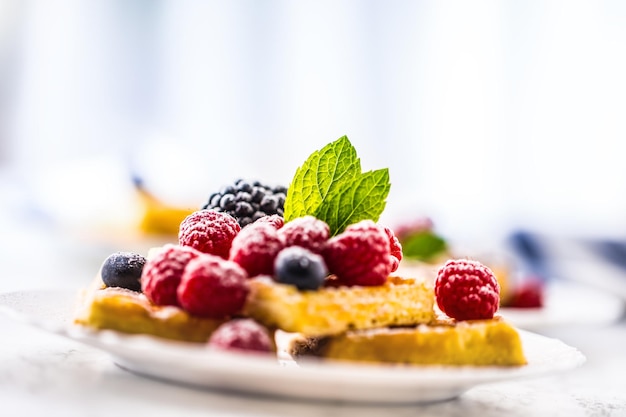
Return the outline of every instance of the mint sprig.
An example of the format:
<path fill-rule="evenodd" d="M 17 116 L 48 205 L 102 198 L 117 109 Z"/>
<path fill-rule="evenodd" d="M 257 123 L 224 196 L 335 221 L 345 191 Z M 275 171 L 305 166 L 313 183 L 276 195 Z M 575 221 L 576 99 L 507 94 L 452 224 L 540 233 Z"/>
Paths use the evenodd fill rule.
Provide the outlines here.
<path fill-rule="evenodd" d="M 288 189 L 284 207 L 284 217 L 286 222 L 307 215 L 312 215 L 328 224 L 332 235 L 340 234 L 348 225 L 365 219 L 378 220 L 385 207 L 390 187 L 388 168 L 361 173 L 360 161 L 354 148 L 346 135 L 310 155 L 303 165 L 298 168 Z"/>

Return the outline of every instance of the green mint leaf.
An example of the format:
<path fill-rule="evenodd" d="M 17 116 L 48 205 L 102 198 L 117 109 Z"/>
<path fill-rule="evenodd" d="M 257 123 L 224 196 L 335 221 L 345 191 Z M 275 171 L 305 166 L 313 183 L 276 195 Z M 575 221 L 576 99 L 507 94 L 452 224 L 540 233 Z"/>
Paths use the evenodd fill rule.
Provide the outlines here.
<path fill-rule="evenodd" d="M 384 209 L 390 188 L 388 169 L 383 169 L 361 173 L 360 161 L 354 148 L 346 136 L 344 136 L 313 153 L 296 171 L 288 190 L 284 206 L 284 218 L 286 222 L 311 214 L 329 225 L 332 236 L 339 234 L 349 225 L 365 219 L 370 219 L 377 222 Z"/>
<path fill-rule="evenodd" d="M 447 245 L 445 240 L 439 236 L 429 231 L 424 231 L 412 235 L 405 239 L 402 243 L 403 254 L 405 258 L 419 260 L 427 262 L 431 260 L 437 255 L 447 250 Z"/>
<path fill-rule="evenodd" d="M 350 182 L 343 183 L 325 202 L 312 214 L 318 218 L 325 221 L 329 226 L 333 236 L 339 234 L 349 225 L 367 219 L 377 222 L 384 209 L 390 188 L 388 168 L 362 173 Z"/>
<path fill-rule="evenodd" d="M 309 214 L 313 214 L 324 201 L 345 183 L 348 183 L 361 172 L 360 161 L 357 157 L 356 150 L 345 135 L 310 155 L 303 165 L 298 168 L 288 189 L 284 207 L 284 217 L 286 222 Z"/>

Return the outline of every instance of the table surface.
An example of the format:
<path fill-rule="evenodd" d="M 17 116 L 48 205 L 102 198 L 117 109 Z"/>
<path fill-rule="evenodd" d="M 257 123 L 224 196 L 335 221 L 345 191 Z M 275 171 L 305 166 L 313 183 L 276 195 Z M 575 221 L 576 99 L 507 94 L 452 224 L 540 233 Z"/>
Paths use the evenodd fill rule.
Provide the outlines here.
<path fill-rule="evenodd" d="M 0 313 L 0 328 L 3 334 L 0 346 L 0 416 L 79 416 L 144 415 L 153 417 L 179 415 L 228 416 L 389 416 L 430 415 L 439 417 L 454 416 L 626 416 L 626 320 L 599 326 L 593 325 L 552 327 L 543 333 L 548 336 L 557 338 L 583 352 L 588 361 L 580 368 L 560 374 L 475 387 L 455 400 L 424 405 L 376 406 L 357 404 L 281 400 L 190 388 L 137 376 L 117 367 L 104 352 L 14 321 Z M 112 251 L 112 247 L 85 243 L 63 230 L 51 228 L 45 219 L 35 221 L 22 217 L 23 208 L 4 203 L 0 216 L 0 225 L 4 245 L 0 251 L 0 264 L 4 267 L 0 279 L 0 292 L 41 288 L 70 287 L 80 288 L 88 283 L 104 257 Z"/>

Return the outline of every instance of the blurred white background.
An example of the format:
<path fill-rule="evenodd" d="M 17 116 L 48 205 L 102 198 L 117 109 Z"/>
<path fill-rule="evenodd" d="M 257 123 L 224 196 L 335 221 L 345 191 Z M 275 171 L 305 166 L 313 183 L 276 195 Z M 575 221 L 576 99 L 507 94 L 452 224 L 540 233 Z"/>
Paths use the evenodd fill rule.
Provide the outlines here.
<path fill-rule="evenodd" d="M 200 206 L 212 190 L 241 176 L 287 185 L 297 166 L 314 150 L 346 133 L 358 150 L 364 169 L 390 168 L 392 187 L 385 216 L 389 224 L 406 215 L 430 215 L 441 232 L 453 238 L 470 239 L 504 235 L 514 228 L 526 228 L 565 234 L 623 237 L 626 231 L 626 166 L 621 145 L 626 137 L 626 1 L 288 1 L 0 0 L 0 167 L 18 190 L 4 196 L 24 195 L 42 211 L 88 222 L 93 213 L 123 215 L 125 208 L 119 189 L 129 186 L 130 171 L 140 172 L 154 190 L 176 201 Z"/>

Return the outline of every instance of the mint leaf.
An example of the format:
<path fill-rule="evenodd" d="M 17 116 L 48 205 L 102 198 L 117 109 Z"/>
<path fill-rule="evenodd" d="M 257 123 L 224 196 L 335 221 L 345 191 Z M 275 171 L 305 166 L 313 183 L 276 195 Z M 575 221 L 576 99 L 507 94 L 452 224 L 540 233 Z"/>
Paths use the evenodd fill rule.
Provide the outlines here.
<path fill-rule="evenodd" d="M 361 173 L 360 161 L 357 156 L 356 151 L 346 136 L 344 136 L 313 153 L 296 171 L 288 190 L 284 206 L 284 218 L 286 222 L 311 214 L 329 225 L 332 236 L 339 234 L 349 225 L 365 219 L 370 219 L 376 222 L 384 210 L 390 187 L 388 169 L 383 169 Z"/>
<path fill-rule="evenodd" d="M 425 231 L 423 232 L 415 233 L 401 242 L 404 256 L 409 259 L 414 259 L 424 261 L 429 261 L 439 254 L 443 252 L 448 248 L 445 240 L 439 236 L 429 231 Z"/>
<path fill-rule="evenodd" d="M 319 208 L 313 215 L 318 218 L 324 220 L 329 226 L 333 236 L 339 234 L 349 225 L 365 219 L 378 220 L 386 205 L 386 199 L 390 189 L 388 168 L 363 173 L 349 183 L 345 183 L 334 192 Z"/>
<path fill-rule="evenodd" d="M 303 165 L 298 168 L 288 189 L 284 207 L 284 217 L 286 222 L 309 214 L 313 214 L 329 195 L 333 193 L 345 183 L 350 181 L 361 172 L 360 161 L 357 157 L 356 151 L 345 135 L 310 155 Z"/>

